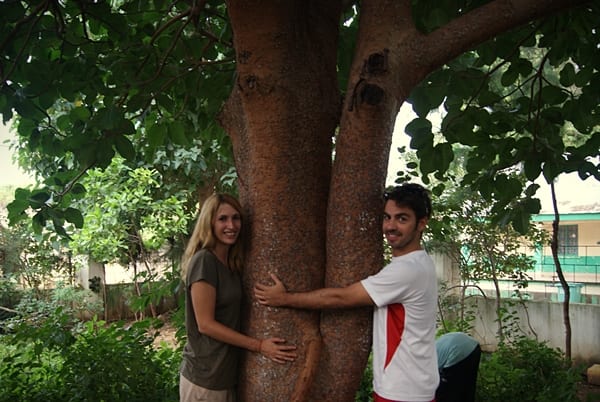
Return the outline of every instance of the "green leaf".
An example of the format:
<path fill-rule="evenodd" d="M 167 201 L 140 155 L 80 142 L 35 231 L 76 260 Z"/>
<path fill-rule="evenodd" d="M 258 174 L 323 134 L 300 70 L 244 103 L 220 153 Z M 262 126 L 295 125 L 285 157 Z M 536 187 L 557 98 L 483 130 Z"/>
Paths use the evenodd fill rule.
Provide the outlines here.
<path fill-rule="evenodd" d="M 40 211 L 34 215 L 32 219 L 32 225 L 35 233 L 40 234 L 45 226 L 46 222 L 46 218 L 44 212 Z"/>
<path fill-rule="evenodd" d="M 80 183 L 76 183 L 72 186 L 71 191 L 71 193 L 76 194 L 82 194 L 86 192 L 86 190 L 84 186 Z"/>
<path fill-rule="evenodd" d="M 431 106 L 428 98 L 426 94 L 426 90 L 420 86 L 417 86 L 412 92 L 409 100 L 412 105 L 413 111 L 420 117 L 424 118 L 428 114 L 431 109 Z"/>
<path fill-rule="evenodd" d="M 136 132 L 135 126 L 133 125 L 132 121 L 129 120 L 125 118 L 122 118 L 119 123 L 117 130 L 118 133 L 126 135 L 133 134 Z"/>
<path fill-rule="evenodd" d="M 502 74 L 501 79 L 500 81 L 503 86 L 507 87 L 514 84 L 517 80 L 519 76 L 519 73 L 516 67 L 515 67 L 511 64 L 507 70 Z"/>
<path fill-rule="evenodd" d="M 65 219 L 69 222 L 73 224 L 77 228 L 82 228 L 84 223 L 84 219 L 83 216 L 79 210 L 71 207 L 65 209 L 64 214 Z"/>
<path fill-rule="evenodd" d="M 405 126 L 405 133 L 412 137 L 421 136 L 431 134 L 432 130 L 432 123 L 428 120 L 424 118 L 415 118 Z"/>
<path fill-rule="evenodd" d="M 28 198 L 29 194 L 22 196 L 18 197 L 15 193 L 15 199 L 7 205 L 8 217 L 9 221 L 11 225 L 16 223 L 27 216 L 25 212 L 28 209 L 30 204 L 27 198 Z"/>
<path fill-rule="evenodd" d="M 175 144 L 182 145 L 186 145 L 189 143 L 185 134 L 185 128 L 181 122 L 175 122 L 168 126 L 168 133 L 170 138 Z"/>
<path fill-rule="evenodd" d="M 560 167 L 556 162 L 552 161 L 548 161 L 544 164 L 543 169 L 543 173 L 544 177 L 548 183 L 549 183 L 553 182 L 555 178 L 559 175 L 561 171 Z"/>
<path fill-rule="evenodd" d="M 70 238 L 65 229 L 61 220 L 55 219 L 52 220 L 55 232 L 60 236 L 70 239 Z"/>
<path fill-rule="evenodd" d="M 513 227 L 517 232 L 522 234 L 526 234 L 529 228 L 531 215 L 520 209 L 517 209 L 514 213 L 511 222 Z"/>
<path fill-rule="evenodd" d="M 133 161 L 136 155 L 135 149 L 134 149 L 133 145 L 129 139 L 123 135 L 119 135 L 114 138 L 116 148 L 120 155 L 127 160 Z"/>
<path fill-rule="evenodd" d="M 528 213 L 529 214 L 536 214 L 540 212 L 541 208 L 541 203 L 539 199 L 529 198 L 528 198 L 522 203 L 524 211 Z"/>
<path fill-rule="evenodd" d="M 528 180 L 533 181 L 538 178 L 541 173 L 542 167 L 538 159 L 533 157 L 524 160 L 524 174 Z"/>
<path fill-rule="evenodd" d="M 590 66 L 587 66 L 578 71 L 575 77 L 574 83 L 579 87 L 582 87 L 586 85 L 591 80 L 594 75 L 594 68 Z"/>
<path fill-rule="evenodd" d="M 434 156 L 432 159 L 434 163 L 435 169 L 443 173 L 447 171 L 451 163 L 454 159 L 454 153 L 451 144 L 447 143 L 440 143 L 434 146 Z"/>
<path fill-rule="evenodd" d="M 122 114 L 117 108 L 113 107 L 107 107 L 99 110 L 94 117 L 94 120 L 100 129 L 105 130 L 111 130 L 116 129 L 119 125 L 119 123 L 122 119 Z"/>
<path fill-rule="evenodd" d="M 79 106 L 74 108 L 73 108 L 70 113 L 71 119 L 74 121 L 88 121 L 91 116 L 91 114 L 87 107 Z"/>
<path fill-rule="evenodd" d="M 34 208 L 39 208 L 45 205 L 48 200 L 50 199 L 50 195 L 47 191 L 41 190 L 34 190 L 36 191 L 32 192 L 29 198 L 30 205 Z"/>
<path fill-rule="evenodd" d="M 147 132 L 149 144 L 153 148 L 163 145 L 164 141 L 167 136 L 167 127 L 162 124 L 154 124 L 149 128 Z"/>
<path fill-rule="evenodd" d="M 495 185 L 496 191 L 499 196 L 500 200 L 510 200 L 515 198 L 519 196 L 522 190 L 522 186 L 521 182 L 517 179 L 507 176 L 503 174 L 498 174 L 495 180 Z"/>
<path fill-rule="evenodd" d="M 57 119 L 56 124 L 58 128 L 62 131 L 68 131 L 72 124 L 71 123 L 71 119 L 69 115 L 62 115 Z"/>
<path fill-rule="evenodd" d="M 479 94 L 478 99 L 479 105 L 482 106 L 491 106 L 496 103 L 500 101 L 501 99 L 500 95 L 494 92 L 487 90 L 482 90 Z"/>
<path fill-rule="evenodd" d="M 574 84 L 576 75 L 575 73 L 575 69 L 572 63 L 568 61 L 564 66 L 560 72 L 560 84 L 566 87 L 568 87 Z"/>
<path fill-rule="evenodd" d="M 564 91 L 557 87 L 553 86 L 544 86 L 541 93 L 541 98 L 544 103 L 550 105 L 557 105 L 563 103 L 567 99 L 567 95 Z"/>

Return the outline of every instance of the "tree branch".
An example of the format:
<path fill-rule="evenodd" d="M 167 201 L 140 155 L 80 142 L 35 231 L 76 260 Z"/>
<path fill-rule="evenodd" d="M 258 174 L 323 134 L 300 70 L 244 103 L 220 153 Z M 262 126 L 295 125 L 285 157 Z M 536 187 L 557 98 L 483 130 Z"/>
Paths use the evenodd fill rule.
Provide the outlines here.
<path fill-rule="evenodd" d="M 427 64 L 426 71 L 433 71 L 461 54 L 494 37 L 499 33 L 508 31 L 534 20 L 551 15 L 559 11 L 590 3 L 590 0 L 542 0 L 532 1 L 510 0 L 494 0 L 451 21 L 447 24 L 425 36 L 421 36 L 416 39 L 419 43 L 415 43 L 415 48 L 419 51 L 421 63 Z M 446 43 L 440 48 L 439 43 Z"/>

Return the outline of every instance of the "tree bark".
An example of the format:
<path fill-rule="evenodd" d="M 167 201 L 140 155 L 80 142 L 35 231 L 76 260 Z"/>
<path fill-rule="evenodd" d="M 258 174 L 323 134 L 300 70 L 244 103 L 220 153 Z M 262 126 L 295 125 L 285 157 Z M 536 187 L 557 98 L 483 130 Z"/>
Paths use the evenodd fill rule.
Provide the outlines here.
<path fill-rule="evenodd" d="M 332 140 L 338 120 L 341 100 L 337 85 L 336 52 L 341 2 L 269 1 L 243 1 L 228 1 L 229 15 L 233 26 L 237 63 L 237 89 L 228 103 L 223 122 L 232 136 L 240 184 L 240 195 L 249 216 L 250 243 L 244 280 L 249 309 L 245 331 L 259 338 L 280 336 L 297 346 L 299 358 L 294 364 L 278 365 L 254 353 L 249 353 L 242 369 L 240 388 L 241 399 L 247 401 L 306 401 L 320 359 L 321 339 L 319 331 L 319 312 L 259 307 L 250 300 L 252 285 L 258 281 L 268 282 L 270 272 L 277 274 L 290 290 L 300 291 L 322 287 L 325 269 L 325 234 L 327 202 L 331 174 Z M 239 114 L 231 117 L 227 110 L 237 110 Z"/>

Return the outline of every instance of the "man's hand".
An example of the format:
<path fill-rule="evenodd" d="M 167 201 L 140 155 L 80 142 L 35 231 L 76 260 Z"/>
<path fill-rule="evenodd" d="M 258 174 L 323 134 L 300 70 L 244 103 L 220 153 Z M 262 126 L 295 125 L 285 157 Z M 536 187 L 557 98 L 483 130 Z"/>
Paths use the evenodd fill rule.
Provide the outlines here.
<path fill-rule="evenodd" d="M 259 303 L 263 305 L 272 306 L 280 306 L 284 305 L 285 297 L 287 293 L 286 288 L 276 275 L 270 274 L 271 277 L 274 282 L 274 285 L 267 285 L 260 283 L 256 284 L 254 288 L 254 294 Z"/>

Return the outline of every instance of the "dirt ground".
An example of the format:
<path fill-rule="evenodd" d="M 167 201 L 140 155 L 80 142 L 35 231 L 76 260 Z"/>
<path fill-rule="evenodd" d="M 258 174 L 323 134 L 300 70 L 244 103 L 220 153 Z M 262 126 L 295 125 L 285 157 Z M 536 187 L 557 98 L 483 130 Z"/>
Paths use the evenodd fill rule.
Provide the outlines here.
<path fill-rule="evenodd" d="M 578 390 L 577 394 L 580 400 L 584 402 L 600 402 L 600 386 L 587 383 L 584 381 L 578 384 Z"/>
<path fill-rule="evenodd" d="M 578 384 L 578 389 L 577 394 L 581 402 L 600 402 L 600 386 L 587 383 L 586 381 L 583 381 Z M 167 319 L 163 319 L 164 326 L 159 329 L 159 334 L 153 343 L 157 346 L 163 341 L 164 341 L 171 345 L 175 345 L 177 341 L 175 337 L 176 329 Z"/>
<path fill-rule="evenodd" d="M 160 317 L 164 324 L 158 331 L 158 334 L 154 341 L 154 345 L 157 346 L 163 341 L 170 345 L 176 346 L 177 340 L 175 336 L 177 330 L 166 317 Z"/>

